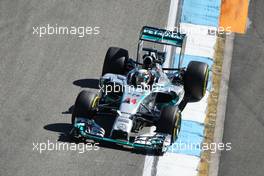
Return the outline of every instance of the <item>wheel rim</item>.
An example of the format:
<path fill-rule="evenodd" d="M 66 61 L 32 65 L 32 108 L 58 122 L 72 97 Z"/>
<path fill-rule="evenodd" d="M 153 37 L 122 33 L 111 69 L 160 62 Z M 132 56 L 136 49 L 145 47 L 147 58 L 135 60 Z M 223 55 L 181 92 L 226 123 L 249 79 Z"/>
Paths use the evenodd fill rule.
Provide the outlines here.
<path fill-rule="evenodd" d="M 206 90 L 208 82 L 207 80 L 209 75 L 209 71 L 207 67 L 206 72 L 206 74 L 203 87 L 203 96 L 206 92 Z"/>
<path fill-rule="evenodd" d="M 94 98 L 94 99 L 92 103 L 92 107 L 91 105 L 92 109 L 96 108 L 99 102 L 99 98 L 100 99 L 98 95 Z"/>
<path fill-rule="evenodd" d="M 172 142 L 175 142 L 178 137 L 178 135 L 180 131 L 180 127 L 181 117 L 179 112 L 177 112 L 176 117 L 177 118 L 173 129 L 172 138 Z"/>

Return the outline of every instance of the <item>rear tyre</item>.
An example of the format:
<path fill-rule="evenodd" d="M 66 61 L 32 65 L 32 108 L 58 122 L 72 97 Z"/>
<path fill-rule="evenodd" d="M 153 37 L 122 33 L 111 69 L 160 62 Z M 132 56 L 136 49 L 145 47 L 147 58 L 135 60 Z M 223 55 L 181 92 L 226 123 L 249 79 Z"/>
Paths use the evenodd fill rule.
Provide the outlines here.
<path fill-rule="evenodd" d="M 125 73 L 125 68 L 126 62 L 127 62 L 129 57 L 128 52 L 127 50 L 121 48 L 115 47 L 110 47 L 107 52 L 105 58 L 102 71 L 102 76 L 106 74 L 107 73 L 119 74 L 124 75 Z"/>
<path fill-rule="evenodd" d="M 98 95 L 96 93 L 85 91 L 81 91 L 77 97 L 75 103 L 71 121 L 73 125 L 76 117 L 91 118 L 93 114 L 93 111 L 96 107 L 98 103 L 99 99 Z"/>
<path fill-rule="evenodd" d="M 184 75 L 184 85 L 185 91 L 190 99 L 190 101 L 198 101 L 202 99 L 206 92 L 207 85 L 208 81 L 209 73 L 209 68 L 207 64 L 202 62 L 195 61 L 191 61 L 188 65 L 187 69 Z"/>
<path fill-rule="evenodd" d="M 155 131 L 168 134 L 171 134 L 171 143 L 175 142 L 177 140 L 179 132 L 180 132 L 181 124 L 181 113 L 178 107 L 176 106 L 169 106 L 161 110 L 161 115 L 159 120 L 156 126 L 157 126 L 157 130 Z"/>

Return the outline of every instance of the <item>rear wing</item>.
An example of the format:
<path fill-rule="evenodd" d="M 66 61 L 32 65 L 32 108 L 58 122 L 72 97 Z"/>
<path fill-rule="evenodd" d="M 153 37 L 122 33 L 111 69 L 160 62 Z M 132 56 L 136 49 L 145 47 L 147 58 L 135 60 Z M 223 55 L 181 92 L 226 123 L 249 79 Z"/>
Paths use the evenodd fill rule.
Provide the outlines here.
<path fill-rule="evenodd" d="M 140 34 L 140 40 L 148 41 L 162 44 L 169 45 L 177 47 L 183 47 L 185 42 L 185 39 L 186 35 L 184 34 L 180 34 L 179 32 L 166 30 L 167 29 L 162 29 L 146 26 L 144 26 L 141 31 Z"/>

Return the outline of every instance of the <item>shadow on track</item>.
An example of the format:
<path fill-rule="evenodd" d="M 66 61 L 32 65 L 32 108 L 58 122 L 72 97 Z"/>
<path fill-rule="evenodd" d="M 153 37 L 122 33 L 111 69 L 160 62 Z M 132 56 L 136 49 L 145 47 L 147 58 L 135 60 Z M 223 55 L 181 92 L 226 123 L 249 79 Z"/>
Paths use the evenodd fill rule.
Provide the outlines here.
<path fill-rule="evenodd" d="M 63 112 L 61 113 L 64 114 L 72 114 L 74 107 L 74 105 L 73 105 L 68 108 L 69 109 Z"/>
<path fill-rule="evenodd" d="M 73 85 L 80 86 L 78 87 L 84 88 L 99 89 L 99 80 L 97 79 L 78 79 L 80 80 L 75 80 L 73 83 Z"/>
<path fill-rule="evenodd" d="M 70 131 L 72 127 L 72 125 L 67 123 L 55 123 L 53 124 L 49 124 L 44 126 L 43 128 L 46 130 L 54 132 L 63 133 L 65 134 L 70 132 Z"/>

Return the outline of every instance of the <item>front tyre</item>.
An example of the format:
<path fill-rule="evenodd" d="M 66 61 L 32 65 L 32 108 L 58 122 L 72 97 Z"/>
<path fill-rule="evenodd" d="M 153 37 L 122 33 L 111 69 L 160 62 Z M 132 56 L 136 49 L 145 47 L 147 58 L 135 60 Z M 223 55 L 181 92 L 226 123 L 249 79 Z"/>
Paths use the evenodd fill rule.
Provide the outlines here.
<path fill-rule="evenodd" d="M 167 134 L 171 134 L 171 143 L 174 143 L 177 139 L 180 131 L 181 125 L 181 112 L 177 106 L 168 106 L 161 110 L 161 113 L 160 118 L 156 126 L 157 128 L 157 132 L 165 133 Z"/>
<path fill-rule="evenodd" d="M 78 117 L 88 118 L 92 118 L 93 114 L 93 110 L 96 108 L 99 101 L 99 98 L 97 94 L 92 92 L 86 91 L 85 90 L 80 92 L 76 99 L 74 107 L 72 114 L 72 118 L 71 120 L 72 124 L 74 124 L 75 118 Z"/>
<path fill-rule="evenodd" d="M 188 65 L 187 69 L 184 75 L 184 85 L 185 91 L 187 95 L 190 99 L 192 101 L 198 101 L 202 99 L 206 92 L 207 84 L 208 84 L 209 72 L 209 68 L 207 64 L 202 62 L 195 61 L 191 61 Z"/>

